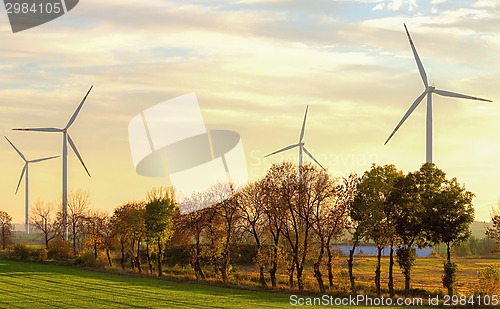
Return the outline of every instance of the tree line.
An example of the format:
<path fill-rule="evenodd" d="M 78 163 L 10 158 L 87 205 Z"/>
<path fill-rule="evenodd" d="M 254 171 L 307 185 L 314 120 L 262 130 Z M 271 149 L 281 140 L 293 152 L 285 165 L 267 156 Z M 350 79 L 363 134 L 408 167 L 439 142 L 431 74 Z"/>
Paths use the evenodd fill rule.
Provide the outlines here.
<path fill-rule="evenodd" d="M 100 252 L 106 253 L 107 263 L 112 266 L 114 254 L 118 255 L 122 269 L 129 267 L 137 271 L 162 274 L 165 250 L 175 244 L 189 247 L 189 262 L 197 279 L 214 276 L 227 283 L 231 278 L 232 262 L 236 243 L 252 244 L 257 248 L 252 260 L 259 272 L 259 281 L 262 286 L 278 287 L 277 275 L 281 273 L 287 276 L 289 286 L 303 290 L 305 277 L 310 270 L 321 292 L 335 288 L 334 267 L 334 244 L 347 241 L 352 245 L 347 262 L 351 291 L 355 294 L 357 289 L 354 270 L 355 249 L 362 242 L 372 242 L 378 250 L 374 281 L 377 294 L 381 295 L 381 258 L 383 248 L 389 246 L 389 294 L 394 297 L 393 267 L 397 262 L 405 278 L 405 294 L 410 292 L 411 270 L 415 262 L 415 248 L 442 243 L 447 246 L 447 258 L 444 264 L 443 285 L 452 294 L 456 277 L 456 264 L 451 261 L 451 250 L 469 237 L 469 224 L 473 222 L 472 194 L 454 178 L 448 180 L 444 172 L 431 163 L 426 163 L 417 171 L 405 174 L 393 165 L 373 166 L 362 175 L 351 174 L 341 178 L 335 178 L 323 170 L 306 163 L 301 168 L 288 162 L 273 165 L 262 178 L 248 184 L 237 191 L 231 185 L 221 184 L 206 192 L 193 195 L 183 202 L 195 209 L 218 196 L 230 197 L 213 206 L 180 216 L 172 187 L 151 190 L 144 201 L 126 203 L 115 208 L 112 215 L 90 210 L 88 193 L 78 192 L 70 197 L 68 205 L 68 222 L 71 250 L 74 256 L 87 248 L 96 260 Z M 33 208 L 31 217 L 34 225 L 42 232 L 46 246 L 58 235 L 60 218 L 46 205 L 40 203 Z"/>

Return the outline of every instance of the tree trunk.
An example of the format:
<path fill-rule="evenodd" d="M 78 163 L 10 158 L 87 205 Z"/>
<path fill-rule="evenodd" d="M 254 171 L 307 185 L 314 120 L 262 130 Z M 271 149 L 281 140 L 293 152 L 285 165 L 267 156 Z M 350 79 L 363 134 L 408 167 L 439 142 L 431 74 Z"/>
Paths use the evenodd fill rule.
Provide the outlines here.
<path fill-rule="evenodd" d="M 228 282 L 228 277 L 229 259 L 229 252 L 226 250 L 228 250 L 227 248 L 223 254 L 222 261 L 220 269 L 223 282 L 226 283 Z"/>
<path fill-rule="evenodd" d="M 259 269 L 259 280 L 262 287 L 267 287 L 267 284 L 265 280 L 264 271 L 264 266 L 260 266 Z"/>
<path fill-rule="evenodd" d="M 303 266 L 297 266 L 297 281 L 299 290 L 303 290 L 304 288 L 303 275 L 302 277 L 303 271 Z"/>
<path fill-rule="evenodd" d="M 315 277 L 318 283 L 318 286 L 321 293 L 324 293 L 325 291 L 324 283 L 322 278 L 321 267 L 322 258 L 324 253 L 324 245 L 322 244 L 319 252 L 317 261 L 313 264 L 314 273 L 314 277 Z"/>
<path fill-rule="evenodd" d="M 405 280 L 405 296 L 409 296 L 410 286 L 411 275 L 410 271 L 406 271 L 404 272 Z"/>
<path fill-rule="evenodd" d="M 295 264 L 293 262 L 292 265 L 288 268 L 289 276 L 289 287 L 292 288 L 294 287 L 294 279 L 293 277 L 295 268 Z"/>
<path fill-rule="evenodd" d="M 130 258 L 132 270 L 135 270 L 135 258 L 134 253 L 135 243 L 135 239 L 132 239 L 131 247 L 132 248 L 127 251 L 131 254 Z"/>
<path fill-rule="evenodd" d="M 451 264 L 451 256 L 450 243 L 447 243 L 447 262 Z"/>
<path fill-rule="evenodd" d="M 77 249 L 76 246 L 76 233 L 75 231 L 76 229 L 74 225 L 72 225 L 73 233 L 72 237 L 73 243 L 73 255 L 76 256 Z"/>
<path fill-rule="evenodd" d="M 149 269 L 150 275 L 154 274 L 153 273 L 153 267 L 149 251 L 149 244 L 147 241 L 146 246 L 146 251 L 147 261 Z"/>
<path fill-rule="evenodd" d="M 330 289 L 333 289 L 333 278 L 334 280 L 333 273 L 333 269 L 332 265 L 333 255 L 332 253 L 329 245 L 327 245 L 327 251 L 328 259 L 327 263 L 328 275 L 329 285 Z"/>
<path fill-rule="evenodd" d="M 106 253 L 108 261 L 110 267 L 112 267 L 112 261 L 110 255 L 110 250 L 108 246 L 106 249 Z"/>
<path fill-rule="evenodd" d="M 381 277 L 381 258 L 383 247 L 384 246 L 378 246 L 377 249 L 377 264 L 375 274 L 375 280 L 376 292 L 379 297 L 381 296 L 381 287 L 380 283 Z"/>
<path fill-rule="evenodd" d="M 272 287 L 276 287 L 277 285 L 276 275 L 278 263 L 278 247 L 276 243 L 273 248 L 273 254 L 272 258 L 271 267 L 268 272 L 270 273 L 271 283 Z"/>
<path fill-rule="evenodd" d="M 353 275 L 353 259 L 355 251 L 356 245 L 357 247 L 357 243 L 356 241 L 353 245 L 352 249 L 350 249 L 348 263 L 348 268 L 351 290 L 354 295 L 356 295 L 355 278 Z"/>
<path fill-rule="evenodd" d="M 94 251 L 94 257 L 96 261 L 98 257 L 97 243 L 97 240 L 94 240 L 94 245 L 93 243 Z"/>
<path fill-rule="evenodd" d="M 120 241 L 121 243 L 121 258 L 120 262 L 121 264 L 122 270 L 125 270 L 125 263 L 126 257 L 125 259 L 124 243 L 126 243 L 122 240 Z"/>
<path fill-rule="evenodd" d="M 389 268 L 389 279 L 388 286 L 391 299 L 392 297 L 393 299 L 395 295 L 394 290 L 393 272 L 394 260 L 393 254 L 394 252 L 394 246 L 392 243 L 390 247 Z"/>
<path fill-rule="evenodd" d="M 140 254 L 140 247 L 141 243 L 140 238 L 137 242 L 137 249 L 136 262 L 138 269 L 139 273 L 142 273 L 141 261 Z"/>
<path fill-rule="evenodd" d="M 158 272 L 158 276 L 161 277 L 162 275 L 162 249 L 161 240 L 159 237 L 157 240 L 158 252 L 157 256 Z"/>
<path fill-rule="evenodd" d="M 196 243 L 196 247 L 195 262 L 194 260 L 195 265 L 194 265 L 196 277 L 198 278 L 199 277 L 204 280 L 205 279 L 205 275 L 201 267 L 201 250 L 200 241 L 201 240 L 197 239 Z"/>

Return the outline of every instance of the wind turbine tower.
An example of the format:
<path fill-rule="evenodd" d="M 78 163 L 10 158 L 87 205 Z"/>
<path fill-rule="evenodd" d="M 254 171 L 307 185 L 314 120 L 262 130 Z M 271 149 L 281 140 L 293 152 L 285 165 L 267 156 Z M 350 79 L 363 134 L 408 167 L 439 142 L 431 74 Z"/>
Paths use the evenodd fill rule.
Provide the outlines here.
<path fill-rule="evenodd" d="M 27 160 L 25 156 L 21 152 L 5 135 L 4 137 L 14 149 L 25 162 L 15 193 L 17 194 L 20 185 L 24 175 L 26 175 L 25 180 L 25 232 L 29 235 L 29 163 L 35 163 L 40 162 L 52 159 L 59 157 L 60 156 L 54 156 L 48 157 L 32 160 Z"/>
<path fill-rule="evenodd" d="M 63 140 L 62 147 L 62 186 L 62 231 L 63 237 L 66 241 L 68 239 L 67 230 L 67 164 L 68 155 L 67 144 L 69 144 L 73 151 L 76 155 L 90 178 L 90 174 L 83 161 L 83 160 L 78 151 L 75 144 L 71 138 L 69 134 L 68 130 L 76 119 L 82 107 L 93 87 L 91 86 L 79 105 L 68 122 L 64 128 L 56 128 L 52 127 L 44 128 L 17 128 L 12 130 L 26 131 L 41 132 L 58 133 L 62 133 Z"/>

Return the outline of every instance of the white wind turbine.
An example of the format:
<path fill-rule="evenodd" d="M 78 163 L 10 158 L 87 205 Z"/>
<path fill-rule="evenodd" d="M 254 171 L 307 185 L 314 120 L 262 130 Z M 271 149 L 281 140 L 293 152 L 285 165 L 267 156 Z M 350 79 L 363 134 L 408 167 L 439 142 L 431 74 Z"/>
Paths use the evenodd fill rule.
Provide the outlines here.
<path fill-rule="evenodd" d="M 21 152 L 5 135 L 4 137 L 14 149 L 25 162 L 15 193 L 17 194 L 19 188 L 22 180 L 23 176 L 26 175 L 25 180 L 25 232 L 29 234 L 29 163 L 35 163 L 52 159 L 59 157 L 60 156 L 54 156 L 48 157 L 32 160 L 27 160 L 25 156 Z"/>
<path fill-rule="evenodd" d="M 308 109 L 307 105 L 302 126 L 298 143 L 297 144 L 293 144 L 276 151 L 269 154 L 263 157 L 268 157 L 275 154 L 291 149 L 297 147 L 299 147 L 299 178 L 301 181 L 302 177 L 302 173 L 303 151 L 317 164 L 323 169 L 325 168 L 313 157 L 313 155 L 305 148 L 303 140 L 305 132 L 305 127 Z"/>
<path fill-rule="evenodd" d="M 67 241 L 67 159 L 68 155 L 67 146 L 68 142 L 84 168 L 90 178 L 90 174 L 81 157 L 77 149 L 68 132 L 68 130 L 73 123 L 76 119 L 86 99 L 93 87 L 91 86 L 79 105 L 68 122 L 64 128 L 30 128 L 12 129 L 15 130 L 26 131 L 43 132 L 58 133 L 62 133 L 63 137 L 62 162 L 63 160 L 62 167 L 62 233 L 63 238 Z"/>
<path fill-rule="evenodd" d="M 433 86 L 429 86 L 426 73 L 407 28 L 405 24 L 404 25 L 414 56 L 415 60 L 425 87 L 424 92 L 415 100 L 389 137 L 386 141 L 384 145 L 387 143 L 421 102 L 425 96 L 427 96 L 426 129 L 426 162 L 432 162 L 432 94 L 434 93 L 442 96 L 459 98 L 491 102 L 491 100 L 484 99 L 467 95 L 452 92 L 438 89 Z"/>

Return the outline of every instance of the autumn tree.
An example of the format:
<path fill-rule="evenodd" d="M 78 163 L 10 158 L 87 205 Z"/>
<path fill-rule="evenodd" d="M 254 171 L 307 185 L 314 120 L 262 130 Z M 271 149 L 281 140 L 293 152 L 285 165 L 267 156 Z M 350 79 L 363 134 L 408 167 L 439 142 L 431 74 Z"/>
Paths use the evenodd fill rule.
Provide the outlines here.
<path fill-rule="evenodd" d="M 222 248 L 219 262 L 218 264 L 223 282 L 227 282 L 228 280 L 231 258 L 230 245 L 232 243 L 236 233 L 236 228 L 238 227 L 239 211 L 241 209 L 240 205 L 240 198 L 239 194 L 234 194 L 235 192 L 234 187 L 230 184 L 220 184 L 213 187 L 213 195 L 217 196 L 217 200 L 222 200 L 219 204 L 212 206 L 213 209 L 219 218 L 222 231 L 220 240 Z"/>
<path fill-rule="evenodd" d="M 257 181 L 250 183 L 240 191 L 239 195 L 240 197 L 240 203 L 238 203 L 238 207 L 240 208 L 241 226 L 244 232 L 252 235 L 257 247 L 257 252 L 256 261 L 255 261 L 259 268 L 259 279 L 260 283 L 263 287 L 267 286 L 264 275 L 264 264 L 262 260 L 264 247 L 263 247 L 265 223 L 266 197 L 266 184 L 264 180 L 257 180 Z"/>
<path fill-rule="evenodd" d="M 282 251 L 280 245 L 280 236 L 282 235 L 284 227 L 284 222 L 283 217 L 287 215 L 286 209 L 280 201 L 280 193 L 274 185 L 274 179 L 278 177 L 279 179 L 280 169 L 274 166 L 269 171 L 261 182 L 265 189 L 263 198 L 264 202 L 265 226 L 271 238 L 271 249 L 269 253 L 270 257 L 270 267 L 268 271 L 270 276 L 272 288 L 277 286 L 277 281 L 276 276 Z"/>
<path fill-rule="evenodd" d="M 12 223 L 12 217 L 7 213 L 4 211 L 0 211 L 0 229 L 1 235 L 2 249 L 5 250 L 7 246 L 11 243 L 12 239 L 12 232 L 13 228 Z"/>
<path fill-rule="evenodd" d="M 145 208 L 144 220 L 146 231 L 148 238 L 154 240 L 157 250 L 156 254 L 157 258 L 158 276 L 162 276 L 162 261 L 164 254 L 164 245 L 171 236 L 173 232 L 173 217 L 175 213 L 177 205 L 175 201 L 174 191 L 172 187 L 166 188 L 163 187 L 158 189 L 153 189 L 148 192 L 147 201 Z"/>
<path fill-rule="evenodd" d="M 87 214 L 84 219 L 84 229 L 82 234 L 85 238 L 86 242 L 90 245 L 94 253 L 94 259 L 97 260 L 98 256 L 98 252 L 100 248 L 104 248 L 106 231 L 109 227 L 108 226 L 109 218 L 108 214 L 102 211 L 94 210 L 90 210 Z"/>
<path fill-rule="evenodd" d="M 331 179 L 327 172 L 323 170 L 319 170 L 314 173 L 313 177 L 306 179 L 311 189 L 306 191 L 308 200 L 312 207 L 312 212 L 310 217 L 311 223 L 311 227 L 318 241 L 318 245 L 319 249 L 316 255 L 315 261 L 313 264 L 314 277 L 316 278 L 320 291 L 324 294 L 325 288 L 321 269 L 323 262 L 323 258 L 331 239 L 335 235 L 341 235 L 343 232 L 343 219 L 345 218 L 346 208 L 342 207 L 344 205 L 337 205 L 335 197 L 337 193 L 338 187 L 334 179 Z"/>
<path fill-rule="evenodd" d="M 191 212 L 190 212 L 181 216 L 176 227 L 178 229 L 186 230 L 188 234 L 194 241 L 194 247 L 191 251 L 191 263 L 197 279 L 205 279 L 205 275 L 201 266 L 201 262 L 203 257 L 202 252 L 202 238 L 203 232 L 208 228 L 207 217 L 207 211 L 203 209 Z M 205 193 L 194 193 L 183 201 L 183 204 L 190 205 L 188 209 L 200 209 L 199 205 L 205 205 L 207 197 Z"/>
<path fill-rule="evenodd" d="M 86 191 L 80 190 L 76 190 L 78 191 L 72 192 L 68 195 L 67 212 L 67 219 L 69 238 L 71 238 L 73 250 L 73 255 L 77 254 L 79 246 L 81 245 L 81 235 L 84 229 L 84 221 L 90 206 L 90 194 Z"/>
<path fill-rule="evenodd" d="M 333 203 L 333 207 L 327 216 L 324 223 L 326 226 L 326 250 L 328 259 L 327 261 L 327 265 L 329 284 L 330 289 L 334 287 L 333 276 L 333 258 L 334 256 L 331 247 L 332 242 L 342 237 L 349 224 L 349 207 L 353 202 L 359 181 L 359 177 L 354 173 L 352 173 L 342 179 L 342 183 L 336 187 L 336 192 Z"/>
<path fill-rule="evenodd" d="M 32 208 L 30 217 L 31 225 L 40 231 L 43 235 L 45 246 L 47 250 L 49 247 L 49 242 L 56 237 L 59 231 L 59 227 L 58 220 L 55 216 L 53 206 L 49 204 L 45 204 L 43 201 L 37 200 Z"/>
<path fill-rule="evenodd" d="M 144 221 L 142 213 L 145 205 L 141 202 L 129 202 L 114 209 L 114 212 L 111 218 L 112 233 L 116 236 L 119 242 L 121 251 L 121 257 L 120 261 L 122 269 L 125 269 L 125 264 L 127 259 L 128 252 L 133 251 L 133 246 L 130 251 L 125 250 L 134 237 L 137 229 L 142 229 L 144 225 Z M 132 255 L 132 266 L 134 266 L 135 262 Z"/>
<path fill-rule="evenodd" d="M 499 204 L 498 208 L 493 210 L 490 212 L 491 218 L 491 227 L 487 227 L 485 233 L 486 236 L 496 241 L 497 245 L 500 244 L 500 204 Z"/>

